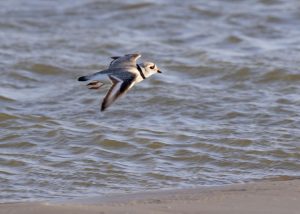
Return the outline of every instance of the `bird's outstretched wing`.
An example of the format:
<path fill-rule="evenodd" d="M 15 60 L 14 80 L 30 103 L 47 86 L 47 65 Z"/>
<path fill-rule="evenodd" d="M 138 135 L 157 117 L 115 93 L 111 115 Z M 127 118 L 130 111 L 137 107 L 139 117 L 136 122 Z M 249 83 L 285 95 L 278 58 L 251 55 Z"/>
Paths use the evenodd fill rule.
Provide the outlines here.
<path fill-rule="evenodd" d="M 136 64 L 137 59 L 141 57 L 141 55 L 139 54 L 128 54 L 121 57 L 119 56 L 110 57 L 114 60 L 110 63 L 109 69 L 110 68 L 123 68 L 136 67 L 137 62 Z"/>
<path fill-rule="evenodd" d="M 96 72 L 96 73 L 84 76 L 78 78 L 78 81 L 97 80 L 99 80 L 96 78 L 100 76 L 103 74 L 108 74 L 112 73 L 113 69 L 115 72 L 116 70 L 121 71 L 126 71 L 131 68 L 136 68 L 137 66 L 137 62 L 136 64 L 137 59 L 141 57 L 141 55 L 139 54 L 126 54 L 128 55 L 120 56 L 116 56 L 110 57 L 113 59 L 110 64 L 108 69 L 102 71 Z"/>
<path fill-rule="evenodd" d="M 112 83 L 112 85 L 111 87 L 104 98 L 101 107 L 101 111 L 103 111 L 107 108 L 119 97 L 124 94 L 134 85 L 136 76 L 132 74 L 131 74 L 126 77 L 127 78 L 122 77 L 122 79 L 114 75 L 109 75 L 109 77 Z"/>

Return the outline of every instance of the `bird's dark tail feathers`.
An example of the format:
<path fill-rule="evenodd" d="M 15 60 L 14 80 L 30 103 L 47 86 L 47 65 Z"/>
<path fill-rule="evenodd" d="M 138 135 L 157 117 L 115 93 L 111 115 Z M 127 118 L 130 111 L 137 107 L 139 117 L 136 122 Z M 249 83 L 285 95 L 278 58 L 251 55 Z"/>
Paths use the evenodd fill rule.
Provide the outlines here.
<path fill-rule="evenodd" d="M 88 76 L 82 76 L 78 78 L 78 81 L 85 81 L 89 80 Z"/>

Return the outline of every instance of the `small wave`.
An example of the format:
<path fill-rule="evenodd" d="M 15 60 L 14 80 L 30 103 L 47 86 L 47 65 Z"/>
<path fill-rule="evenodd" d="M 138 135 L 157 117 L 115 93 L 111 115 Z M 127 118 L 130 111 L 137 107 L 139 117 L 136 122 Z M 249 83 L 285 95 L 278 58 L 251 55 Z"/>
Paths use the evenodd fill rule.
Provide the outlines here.
<path fill-rule="evenodd" d="M 8 175 L 6 176 L 15 175 L 15 173 L 13 172 L 8 171 L 0 170 L 0 176 L 1 174 L 4 175 Z M 3 179 L 2 177 L 1 179 Z M 8 180 L 7 179 L 7 181 L 8 181 Z"/>
<path fill-rule="evenodd" d="M 28 142 L 17 142 L 13 143 L 2 143 L 0 144 L 0 148 L 30 148 L 36 146 L 36 144 Z"/>
<path fill-rule="evenodd" d="M 20 69 L 22 69 L 30 71 L 38 74 L 49 75 L 54 75 L 61 74 L 63 73 L 63 69 L 59 68 L 59 67 L 47 64 L 33 63 L 23 62 L 16 64 L 15 68 Z"/>
<path fill-rule="evenodd" d="M 31 66 L 31 70 L 37 73 L 42 74 L 48 74 L 52 75 L 61 74 L 63 72 L 61 68 L 55 66 L 44 64 L 34 64 Z"/>
<path fill-rule="evenodd" d="M 247 116 L 243 113 L 238 111 L 231 111 L 227 113 L 226 113 L 223 118 L 226 119 L 231 119 L 243 117 Z"/>
<path fill-rule="evenodd" d="M 172 156 L 166 157 L 173 162 L 179 162 L 196 163 L 206 163 L 215 161 L 214 157 L 210 156 L 206 154 L 200 154 L 202 153 L 197 154 L 188 150 L 184 149 L 179 149 Z"/>
<path fill-rule="evenodd" d="M 105 140 L 102 140 L 100 144 L 105 147 L 108 148 L 113 148 L 117 149 L 120 148 L 118 149 L 127 148 L 132 148 L 133 146 L 126 142 L 114 140 L 107 139 L 103 139 Z"/>
<path fill-rule="evenodd" d="M 201 7 L 197 5 L 193 5 L 188 8 L 193 12 L 199 13 L 200 16 L 205 16 L 205 18 L 217 18 L 221 16 L 222 15 L 221 10 L 218 11 L 212 8 L 209 8 Z"/>
<path fill-rule="evenodd" d="M 261 83 L 267 83 L 280 81 L 293 82 L 299 82 L 300 80 L 300 74 L 299 74 L 288 73 L 287 71 L 280 69 L 274 69 L 276 70 L 272 70 L 262 75 L 258 82 Z"/>
<path fill-rule="evenodd" d="M 157 172 L 148 172 L 150 173 L 145 173 L 145 176 L 147 176 L 151 178 L 152 179 L 162 180 L 173 181 L 173 182 L 176 181 L 180 181 L 181 179 L 181 177 L 178 177 L 170 175 L 164 174 Z"/>
<path fill-rule="evenodd" d="M 258 179 L 256 180 L 263 181 L 286 181 L 300 179 L 300 176 L 292 176 L 284 175 L 280 175 L 278 176 L 268 176 L 262 179 Z"/>
<path fill-rule="evenodd" d="M 0 161 L 0 165 L 4 166 L 13 167 L 22 167 L 26 165 L 26 162 L 20 160 L 12 159 L 3 159 Z"/>
<path fill-rule="evenodd" d="M 15 101 L 15 99 L 11 98 L 6 96 L 0 95 L 0 101 L 4 101 L 8 102 Z"/>
<path fill-rule="evenodd" d="M 34 83 L 38 81 L 36 78 L 36 76 L 34 76 L 29 72 L 21 70 L 20 70 L 16 72 L 11 72 L 10 74 L 11 76 L 14 80 L 13 84 L 9 83 L 10 87 L 15 88 L 19 88 L 21 86 L 26 85 L 31 82 Z M 15 81 L 18 81 L 18 83 L 17 85 Z"/>
<path fill-rule="evenodd" d="M 5 113 L 0 113 L 0 121 L 4 121 L 14 119 L 18 119 L 18 117 L 17 116 Z"/>
<path fill-rule="evenodd" d="M 149 3 L 142 3 L 130 4 L 122 6 L 122 8 L 120 9 L 127 10 L 135 10 L 143 8 L 147 8 L 148 7 L 153 6 L 153 3 L 151 3 L 147 2 Z"/>
<path fill-rule="evenodd" d="M 239 37 L 234 35 L 231 35 L 227 37 L 226 40 L 227 42 L 231 44 L 235 44 L 239 43 L 243 41 L 243 39 Z"/>
<path fill-rule="evenodd" d="M 226 73 L 221 79 L 224 80 L 241 81 L 245 81 L 249 80 L 249 78 L 252 74 L 251 69 L 247 67 L 242 67 L 244 68 L 241 68 L 237 70 L 235 70 L 231 72 Z"/>
<path fill-rule="evenodd" d="M 166 146 L 166 144 L 159 142 L 152 142 L 146 146 L 149 148 L 152 149 L 160 149 Z"/>

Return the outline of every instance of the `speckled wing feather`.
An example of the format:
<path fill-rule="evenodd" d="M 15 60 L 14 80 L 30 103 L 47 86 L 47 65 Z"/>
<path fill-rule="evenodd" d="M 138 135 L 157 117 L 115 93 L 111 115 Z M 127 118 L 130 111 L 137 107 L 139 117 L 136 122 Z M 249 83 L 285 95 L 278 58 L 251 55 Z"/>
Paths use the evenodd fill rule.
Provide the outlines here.
<path fill-rule="evenodd" d="M 101 107 L 101 111 L 103 111 L 107 108 L 119 97 L 124 94 L 134 85 L 135 81 L 136 75 L 130 74 L 128 74 L 126 78 L 122 77 L 122 79 L 114 75 L 109 75 L 110 80 L 112 81 L 112 85 L 111 87 L 104 98 Z"/>

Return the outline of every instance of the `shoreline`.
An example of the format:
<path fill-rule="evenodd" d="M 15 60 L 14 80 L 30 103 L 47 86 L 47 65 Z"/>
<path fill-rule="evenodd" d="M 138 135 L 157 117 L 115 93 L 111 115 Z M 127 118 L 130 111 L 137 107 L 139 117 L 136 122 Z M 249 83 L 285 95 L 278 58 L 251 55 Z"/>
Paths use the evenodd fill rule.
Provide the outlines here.
<path fill-rule="evenodd" d="M 54 202 L 50 201 L 42 202 L 26 202 L 6 203 L 0 204 L 0 214 L 40 214 L 38 213 L 49 214 L 59 213 L 64 214 L 75 214 L 80 213 L 93 214 L 146 213 L 144 214 L 179 213 L 203 213 L 216 214 L 220 213 L 224 214 L 235 213 L 265 213 L 279 214 L 283 213 L 290 214 L 299 213 L 300 207 L 300 178 L 295 180 L 277 181 L 260 181 L 242 184 L 236 184 L 214 187 L 202 187 L 190 189 L 168 190 L 136 193 L 122 194 L 116 194 L 105 197 L 83 199 L 79 199 Z"/>

